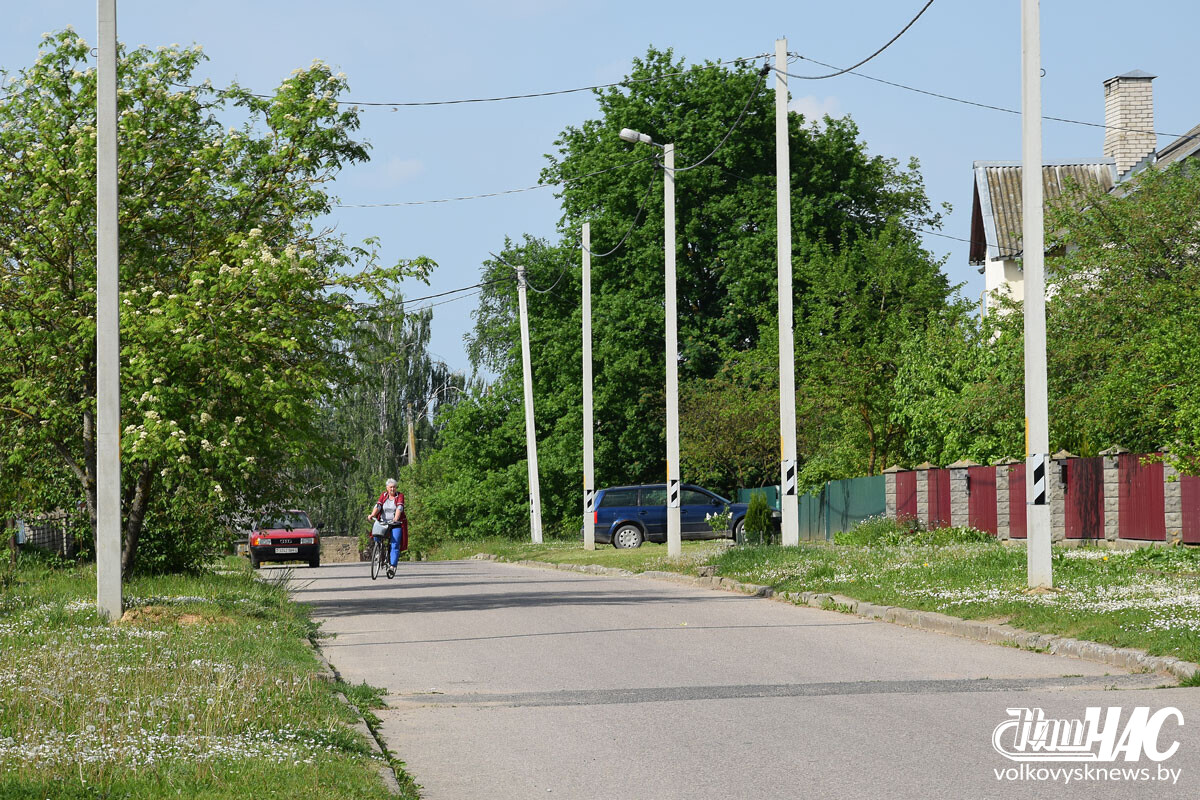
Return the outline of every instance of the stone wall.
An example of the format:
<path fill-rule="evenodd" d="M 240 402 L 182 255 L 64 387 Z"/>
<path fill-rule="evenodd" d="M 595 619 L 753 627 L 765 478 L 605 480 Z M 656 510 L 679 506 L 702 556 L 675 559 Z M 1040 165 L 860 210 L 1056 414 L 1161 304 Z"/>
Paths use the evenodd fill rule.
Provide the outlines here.
<path fill-rule="evenodd" d="M 347 536 L 321 536 L 321 557 L 322 563 L 347 563 L 360 561 L 359 550 L 359 537 Z"/>

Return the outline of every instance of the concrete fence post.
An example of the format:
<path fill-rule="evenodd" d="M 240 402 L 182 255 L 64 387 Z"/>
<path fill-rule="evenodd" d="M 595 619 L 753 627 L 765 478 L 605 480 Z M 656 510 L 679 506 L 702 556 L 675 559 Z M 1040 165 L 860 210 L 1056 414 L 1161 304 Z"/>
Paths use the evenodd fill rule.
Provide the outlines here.
<path fill-rule="evenodd" d="M 1165 542 L 1169 545 L 1179 545 L 1183 544 L 1182 531 L 1183 514 L 1182 487 L 1178 471 L 1164 459 L 1163 471 L 1164 487 L 1164 502 Z"/>
<path fill-rule="evenodd" d="M 928 500 L 929 495 L 928 488 L 928 470 L 935 467 L 929 462 L 925 462 L 913 468 L 916 474 L 917 518 L 922 525 L 930 526 L 930 512 Z"/>
<path fill-rule="evenodd" d="M 1078 456 L 1063 449 L 1051 456 L 1051 465 L 1049 478 L 1047 482 L 1047 497 L 1050 508 L 1051 518 L 1051 543 L 1060 543 L 1066 540 L 1066 508 L 1067 500 L 1066 493 L 1070 490 L 1065 479 L 1067 461 Z"/>
<path fill-rule="evenodd" d="M 1119 456 L 1127 451 L 1118 446 L 1114 446 L 1100 452 L 1103 462 L 1104 524 L 1104 537 L 1107 542 L 1115 542 L 1120 536 L 1119 524 Z"/>
<path fill-rule="evenodd" d="M 889 518 L 895 519 L 898 511 L 897 494 L 897 473 L 903 470 L 898 466 L 894 465 L 882 471 L 885 478 L 885 516 Z"/>
<path fill-rule="evenodd" d="M 995 470 L 997 509 L 997 539 L 1001 541 L 1007 541 L 1011 539 L 1011 493 L 1009 489 L 1009 482 L 1011 465 L 1018 463 L 1015 459 L 1006 457 L 994 461 L 993 466 Z"/>
<path fill-rule="evenodd" d="M 956 527 L 969 525 L 969 496 L 970 492 L 968 472 L 970 467 L 979 466 L 976 462 L 964 458 L 949 465 L 950 475 L 950 525 Z"/>

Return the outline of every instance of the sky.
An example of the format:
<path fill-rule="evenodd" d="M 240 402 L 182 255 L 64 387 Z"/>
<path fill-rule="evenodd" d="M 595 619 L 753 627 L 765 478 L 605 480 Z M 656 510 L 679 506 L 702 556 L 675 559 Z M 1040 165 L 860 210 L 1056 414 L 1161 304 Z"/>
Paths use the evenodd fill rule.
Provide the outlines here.
<path fill-rule="evenodd" d="M 840 67 L 859 61 L 895 35 L 924 4 L 921 0 L 845 0 L 840 3 L 768 0 L 743 5 L 705 0 L 624 5 L 592 0 L 516 0 L 437 2 L 210 0 L 203 3 L 118 0 L 118 35 L 127 45 L 201 44 L 209 59 L 198 75 L 220 85 L 234 79 L 258 91 L 271 91 L 295 69 L 320 59 L 349 75 L 351 91 L 344 99 L 374 102 L 447 100 L 546 91 L 619 81 L 648 47 L 669 48 L 690 63 L 772 53 L 776 38 L 787 37 L 789 50 Z M 598 115 L 593 95 L 586 92 L 504 102 L 363 111 L 360 137 L 370 142 L 372 161 L 343 171 L 332 189 L 344 204 L 417 201 L 501 191 L 535 185 L 560 130 Z M 1195 32 L 1200 29 L 1200 3 L 1062 0 L 1042 6 L 1044 114 L 1102 124 L 1104 79 L 1139 68 L 1154 74 L 1155 130 L 1183 134 L 1200 121 L 1200 81 L 1195 80 Z M 931 201 L 953 206 L 941 232 L 951 237 L 969 238 L 973 160 L 1020 160 L 1020 116 L 955 103 L 846 75 L 825 81 L 791 81 L 792 107 L 810 117 L 851 115 L 871 153 L 899 159 L 918 158 Z M 404 294 L 415 298 L 478 283 L 482 261 L 508 237 L 529 234 L 553 238 L 560 212 L 551 188 L 491 198 L 393 208 L 340 208 L 329 219 L 351 240 L 378 236 L 385 261 L 424 255 L 439 263 L 428 284 L 405 283 Z M 946 95 L 1013 109 L 1020 106 L 1020 1 L 937 0 L 905 35 L 860 72 Z M 95 2 L 3 0 L 5 24 L 0 27 L 0 66 L 13 71 L 34 61 L 41 34 L 71 25 L 85 38 L 95 42 Z M 431 351 L 455 370 L 470 370 L 462 338 L 472 327 L 473 294 L 435 307 Z M 1046 121 L 1043 138 L 1045 160 L 1101 157 L 1103 129 Z M 968 263 L 966 242 L 927 235 L 926 246 L 945 260 L 945 272 L 966 297 L 979 298 L 984 279 Z M 800 61 L 789 71 L 821 75 L 822 68 Z"/>

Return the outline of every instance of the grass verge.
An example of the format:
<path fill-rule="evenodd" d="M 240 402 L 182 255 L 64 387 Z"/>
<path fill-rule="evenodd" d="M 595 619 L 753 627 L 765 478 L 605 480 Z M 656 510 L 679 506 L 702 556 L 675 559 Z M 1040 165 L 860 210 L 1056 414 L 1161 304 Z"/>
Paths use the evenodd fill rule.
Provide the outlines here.
<path fill-rule="evenodd" d="M 539 545 L 494 540 L 457 544 L 458 557 L 487 551 L 509 560 L 525 559 L 618 566 L 636 572 L 654 569 L 694 574 L 698 566 L 711 565 L 717 575 L 774 588 L 778 592 L 830 592 L 878 604 L 945 613 L 962 618 L 1004 622 L 1026 630 L 1061 635 L 1200 662 L 1200 549 L 1176 547 L 1129 550 L 1054 547 L 1055 591 L 1034 594 L 1026 590 L 1026 554 L 1024 548 L 983 539 L 974 532 L 916 532 L 913 536 L 869 535 L 842 538 L 840 544 L 826 545 L 725 547 L 722 543 L 684 542 L 684 559 L 667 560 L 665 545 L 646 545 L 634 551 L 584 551 L 577 541 Z"/>
<path fill-rule="evenodd" d="M 209 800 L 241 798 L 390 798 L 377 775 L 381 763 L 353 729 L 354 711 L 338 701 L 331 686 L 318 678 L 318 664 L 304 640 L 316 630 L 305 609 L 289 600 L 281 580 L 257 582 L 243 559 L 229 559 L 205 574 L 135 578 L 126 585 L 127 612 L 123 621 L 109 625 L 94 611 L 95 575 L 93 567 L 57 563 L 24 555 L 0 595 L 0 798 L 124 798 L 140 800 L 179 796 Z"/>

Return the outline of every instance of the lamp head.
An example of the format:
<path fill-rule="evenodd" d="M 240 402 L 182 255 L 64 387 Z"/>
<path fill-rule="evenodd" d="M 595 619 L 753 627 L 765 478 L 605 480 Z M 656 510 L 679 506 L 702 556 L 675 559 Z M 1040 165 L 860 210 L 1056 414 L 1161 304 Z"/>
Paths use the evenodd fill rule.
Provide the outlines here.
<path fill-rule="evenodd" d="M 619 138 L 627 142 L 634 143 L 655 144 L 649 135 L 632 130 L 628 128 L 624 128 L 618 134 Z"/>

